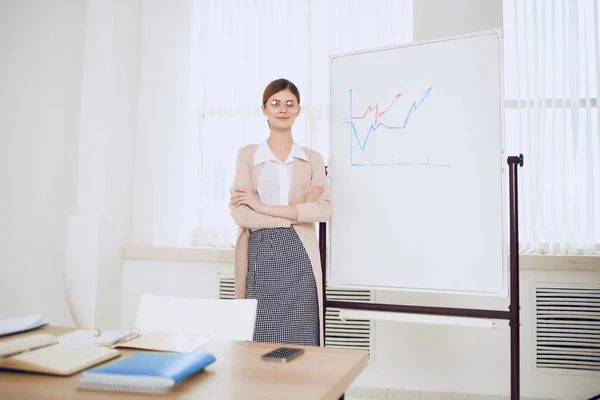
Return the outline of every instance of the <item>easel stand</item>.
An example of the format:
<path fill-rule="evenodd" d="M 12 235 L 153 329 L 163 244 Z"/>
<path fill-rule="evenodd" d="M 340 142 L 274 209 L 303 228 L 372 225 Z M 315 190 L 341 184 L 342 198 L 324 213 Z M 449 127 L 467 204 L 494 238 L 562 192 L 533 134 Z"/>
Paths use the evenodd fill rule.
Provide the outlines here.
<path fill-rule="evenodd" d="M 319 241 L 323 282 L 323 294 L 324 304 L 322 317 L 325 322 L 326 307 L 346 309 L 378 311 L 460 317 L 466 317 L 487 319 L 508 320 L 510 325 L 511 347 L 511 400 L 519 400 L 520 396 L 520 303 L 519 295 L 518 216 L 518 200 L 517 165 L 523 167 L 523 155 L 508 157 L 507 162 L 509 166 L 510 253 L 510 303 L 508 311 L 436 307 L 369 303 L 338 301 L 329 301 L 326 297 L 326 223 L 319 223 Z"/>

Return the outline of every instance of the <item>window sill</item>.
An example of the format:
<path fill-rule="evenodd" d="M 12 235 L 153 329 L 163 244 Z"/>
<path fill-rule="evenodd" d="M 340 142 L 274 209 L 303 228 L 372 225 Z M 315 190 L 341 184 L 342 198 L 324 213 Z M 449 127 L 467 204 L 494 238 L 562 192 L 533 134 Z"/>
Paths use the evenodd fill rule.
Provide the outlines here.
<path fill-rule="evenodd" d="M 522 255 L 520 258 L 520 264 L 521 270 L 533 270 L 580 271 L 596 271 L 600 272 L 600 256 L 594 255 L 584 255 L 580 256 L 568 255 L 564 256 L 560 255 Z"/>
<path fill-rule="evenodd" d="M 128 245 L 123 248 L 122 255 L 123 259 L 161 260 L 184 261 L 229 263 L 233 263 L 234 259 L 234 248 L 196 247 L 166 247 L 144 246 Z M 522 270 L 550 270 L 563 271 L 567 270 L 580 271 L 596 271 L 600 272 L 600 256 L 571 256 L 549 255 L 521 255 L 520 260 Z"/>
<path fill-rule="evenodd" d="M 171 247 L 149 246 L 128 245 L 123 247 L 122 252 L 122 259 L 158 260 L 185 261 L 204 262 L 230 263 L 234 263 L 234 248 L 194 247 Z"/>

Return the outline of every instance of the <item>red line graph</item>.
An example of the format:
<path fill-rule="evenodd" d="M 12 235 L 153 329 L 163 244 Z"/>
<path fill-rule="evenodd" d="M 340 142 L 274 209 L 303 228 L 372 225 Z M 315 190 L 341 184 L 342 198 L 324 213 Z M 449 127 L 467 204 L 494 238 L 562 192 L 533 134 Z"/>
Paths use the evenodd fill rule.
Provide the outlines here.
<path fill-rule="evenodd" d="M 372 111 L 375 111 L 375 119 L 374 124 L 377 125 L 378 123 L 378 119 L 384 115 L 393 105 L 396 101 L 398 99 L 401 97 L 402 93 L 398 93 L 393 100 L 386 109 L 380 112 L 379 109 L 379 104 L 375 104 L 374 106 L 370 105 L 368 106 L 366 110 L 362 116 L 354 116 L 350 118 L 353 119 L 362 119 L 366 118 L 367 114 Z"/>

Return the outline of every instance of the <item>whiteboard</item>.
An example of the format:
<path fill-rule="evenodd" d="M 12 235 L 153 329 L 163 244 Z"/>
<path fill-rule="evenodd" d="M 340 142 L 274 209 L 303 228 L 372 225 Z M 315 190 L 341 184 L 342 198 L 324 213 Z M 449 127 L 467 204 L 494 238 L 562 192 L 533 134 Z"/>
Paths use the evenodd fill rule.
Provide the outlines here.
<path fill-rule="evenodd" d="M 442 292 L 506 295 L 507 253 L 504 230 L 506 223 L 505 169 L 503 122 L 502 31 L 490 31 L 435 41 L 336 55 L 330 59 L 330 178 L 335 210 L 330 225 L 328 285 Z"/>

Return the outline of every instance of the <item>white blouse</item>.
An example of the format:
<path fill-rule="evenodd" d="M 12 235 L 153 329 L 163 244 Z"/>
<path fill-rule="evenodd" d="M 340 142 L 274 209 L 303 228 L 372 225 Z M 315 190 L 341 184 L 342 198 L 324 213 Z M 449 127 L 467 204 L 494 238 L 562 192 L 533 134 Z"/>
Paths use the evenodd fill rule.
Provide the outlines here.
<path fill-rule="evenodd" d="M 282 163 L 272 152 L 266 141 L 258 145 L 254 159 L 254 166 L 265 163 L 260 173 L 259 179 L 257 183 L 257 194 L 260 200 L 267 205 L 284 206 L 289 205 L 289 193 L 292 181 L 294 161 L 295 158 L 303 159 L 308 161 L 305 151 L 295 141 L 286 160 Z"/>

